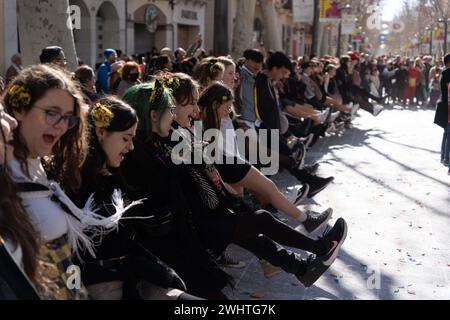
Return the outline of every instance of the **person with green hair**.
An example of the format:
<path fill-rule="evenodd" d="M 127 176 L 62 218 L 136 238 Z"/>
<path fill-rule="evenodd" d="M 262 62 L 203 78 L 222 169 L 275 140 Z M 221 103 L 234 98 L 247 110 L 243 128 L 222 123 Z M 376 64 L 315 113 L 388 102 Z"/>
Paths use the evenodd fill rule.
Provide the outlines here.
<path fill-rule="evenodd" d="M 173 120 L 173 114 L 176 108 L 173 103 L 170 91 L 158 81 L 154 83 L 147 83 L 131 87 L 126 92 L 123 99 L 125 101 L 135 108 L 139 119 L 140 119 L 137 131 L 138 138 L 147 137 L 143 140 L 153 140 L 155 134 L 154 129 L 159 134 L 167 137 L 171 129 L 171 124 Z M 157 127 L 153 129 L 151 119 L 157 123 Z M 134 106 L 140 106 L 137 108 Z"/>
<path fill-rule="evenodd" d="M 203 298 L 213 300 L 223 300 L 228 298 L 220 291 L 231 282 L 231 277 L 219 267 L 201 242 L 192 226 L 192 215 L 188 208 L 184 194 L 178 182 L 178 173 L 174 168 L 169 150 L 165 146 L 164 140 L 169 137 L 175 109 L 170 92 L 160 81 L 154 83 L 137 85 L 127 90 L 123 98 L 128 104 L 134 108 L 139 118 L 139 123 L 136 134 L 135 149 L 126 156 L 122 168 L 122 172 L 127 184 L 135 191 L 137 197 L 150 199 L 143 204 L 145 212 L 155 217 L 151 221 L 144 220 L 136 228 L 136 236 L 146 249 L 153 253 L 175 270 L 180 277 L 185 281 L 188 293 Z"/>

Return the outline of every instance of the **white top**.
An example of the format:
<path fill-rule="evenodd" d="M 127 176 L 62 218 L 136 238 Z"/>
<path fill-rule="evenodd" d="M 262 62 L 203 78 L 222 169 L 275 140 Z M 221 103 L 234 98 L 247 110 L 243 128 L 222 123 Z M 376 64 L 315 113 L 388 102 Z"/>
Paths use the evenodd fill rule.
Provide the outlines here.
<path fill-rule="evenodd" d="M 34 193 L 34 197 L 22 197 L 22 203 L 32 222 L 44 241 L 48 242 L 60 238 L 68 232 L 68 227 L 67 214 L 63 211 L 59 205 L 51 200 L 52 192 Z M 20 167 L 20 163 L 16 160 L 13 160 L 8 163 L 9 169 L 10 167 L 13 181 L 17 183 L 38 183 L 48 187 L 50 183 L 47 178 L 46 174 L 39 158 L 37 159 L 28 159 L 28 164 L 30 177 L 24 174 Z"/>

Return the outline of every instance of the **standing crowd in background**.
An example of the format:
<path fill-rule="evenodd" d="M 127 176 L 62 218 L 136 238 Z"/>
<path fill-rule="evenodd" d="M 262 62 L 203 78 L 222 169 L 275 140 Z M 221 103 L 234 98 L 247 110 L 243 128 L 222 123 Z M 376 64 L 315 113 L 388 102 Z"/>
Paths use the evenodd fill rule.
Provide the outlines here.
<path fill-rule="evenodd" d="M 226 300 L 225 287 L 233 287 L 234 279 L 227 272 L 227 268 L 244 268 L 246 263 L 233 256 L 228 247 L 235 244 L 255 255 L 264 267 L 268 265 L 294 275 L 303 286 L 310 287 L 327 271 L 337 258 L 348 232 L 345 213 L 330 226 L 333 209 L 317 212 L 301 210 L 299 205 L 326 189 L 335 179 L 318 175 L 319 163 L 305 164 L 308 152 L 330 132 L 351 128 L 359 110 L 378 116 L 388 104 L 436 109 L 436 123 L 444 129 L 441 158 L 443 165 L 449 166 L 450 144 L 450 54 L 440 61 L 429 56 L 411 58 L 379 56 L 350 52 L 340 57 L 290 57 L 283 53 L 249 48 L 236 61 L 230 56 L 207 56 L 200 35 L 188 50 L 164 48 L 157 54 L 127 56 L 114 49 L 104 50 L 104 61 L 94 68 L 81 62 L 76 70 L 68 70 L 63 47 L 52 46 L 42 49 L 40 64 L 23 68 L 20 55 L 15 55 L 5 77 L 0 81 L 0 187 L 0 299 L 197 300 L 201 299 Z M 279 161 L 279 167 L 297 179 L 300 187 L 294 200 L 287 199 L 264 173 L 269 164 L 251 153 L 255 146 Z M 174 155 L 193 160 L 199 147 L 195 142 L 195 126 L 200 123 L 204 130 L 217 130 L 226 144 L 215 153 L 216 161 L 174 163 Z M 81 268 L 81 282 L 75 286 L 70 285 L 72 266 Z M 244 131 L 249 137 L 243 150 L 238 148 L 238 135 Z M 283 214 L 291 220 L 289 225 L 278 218 Z M 180 142 L 188 145 L 178 154 Z M 209 140 L 201 143 L 203 147 L 216 142 Z M 258 139 L 265 131 L 267 139 Z"/>

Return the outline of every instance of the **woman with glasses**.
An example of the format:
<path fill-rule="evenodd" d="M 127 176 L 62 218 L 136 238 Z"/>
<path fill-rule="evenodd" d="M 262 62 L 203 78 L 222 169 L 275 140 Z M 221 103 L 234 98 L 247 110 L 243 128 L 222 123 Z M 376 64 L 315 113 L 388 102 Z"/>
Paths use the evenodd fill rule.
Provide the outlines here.
<path fill-rule="evenodd" d="M 11 142 L 14 148 L 13 159 L 7 163 L 12 179 L 19 191 L 23 206 L 42 240 L 39 259 L 43 267 L 43 276 L 50 281 L 48 290 L 39 292 L 43 299 L 87 299 L 87 292 L 79 280 L 81 276 L 77 272 L 77 268 L 72 265 L 72 254 L 77 254 L 85 249 L 93 256 L 93 238 L 103 235 L 110 229 L 116 228 L 119 220 L 125 209 L 120 205 L 116 207 L 116 212 L 111 217 L 105 218 L 92 212 L 93 203 L 89 200 L 84 209 L 79 209 L 70 201 L 65 192 L 74 192 L 80 183 L 80 169 L 87 153 L 87 146 L 85 132 L 85 119 L 82 109 L 82 98 L 74 83 L 63 71 L 44 65 L 39 65 L 23 70 L 11 84 L 4 98 L 4 103 L 7 111 L 18 123 Z M 120 199 L 113 199 L 113 203 L 119 203 Z"/>

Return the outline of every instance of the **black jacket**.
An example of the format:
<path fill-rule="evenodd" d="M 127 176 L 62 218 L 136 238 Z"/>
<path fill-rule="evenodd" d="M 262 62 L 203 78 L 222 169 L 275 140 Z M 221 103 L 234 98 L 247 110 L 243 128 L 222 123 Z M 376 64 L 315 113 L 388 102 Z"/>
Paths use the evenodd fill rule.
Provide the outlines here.
<path fill-rule="evenodd" d="M 443 128 L 446 128 L 448 123 L 448 85 L 450 82 L 450 68 L 447 68 L 443 71 L 440 83 L 441 89 L 441 98 L 437 105 L 434 123 Z"/>
<path fill-rule="evenodd" d="M 275 90 L 270 83 L 270 81 L 267 76 L 263 73 L 259 73 L 256 78 L 255 82 L 256 98 L 255 104 L 262 122 L 261 128 L 266 129 L 273 130 L 281 128 L 280 117 L 280 111 L 276 94 Z"/>
<path fill-rule="evenodd" d="M 175 166 L 171 160 L 169 151 L 163 145 L 159 138 L 155 143 L 145 143 L 135 140 L 135 149 L 127 157 L 122 167 L 122 171 L 127 183 L 132 187 L 139 198 L 148 198 L 144 205 L 144 211 L 156 217 L 153 222 L 141 221 L 137 236 L 145 247 L 157 255 L 180 275 L 186 283 L 189 293 L 199 296 L 204 297 L 209 293 L 222 290 L 229 282 L 229 276 L 219 268 L 201 242 L 193 224 L 193 217 L 187 198 L 192 190 L 183 189 L 180 183 L 181 176 L 180 169 L 184 166 Z M 160 221 L 160 228 L 157 227 Z"/>
<path fill-rule="evenodd" d="M 120 222 L 118 230 L 110 233 L 103 237 L 96 249 L 96 258 L 92 258 L 88 253 L 83 255 L 82 271 L 83 281 L 86 285 L 119 280 L 127 283 L 144 280 L 164 288 L 174 288 L 187 290 L 183 282 L 176 272 L 145 248 L 139 241 L 136 229 L 144 220 L 125 219 Z M 83 203 L 88 199 L 90 195 L 94 193 L 94 202 L 98 208 L 98 215 L 109 216 L 114 210 L 111 203 L 111 196 L 116 189 L 121 189 L 125 204 L 137 199 L 126 185 L 120 175 L 115 174 L 108 176 L 97 176 L 94 184 L 82 184 L 80 192 Z M 149 216 L 142 204 L 132 208 L 125 213 L 124 218 L 141 217 Z M 120 263 L 100 266 L 97 261 L 110 261 L 124 257 Z"/>

